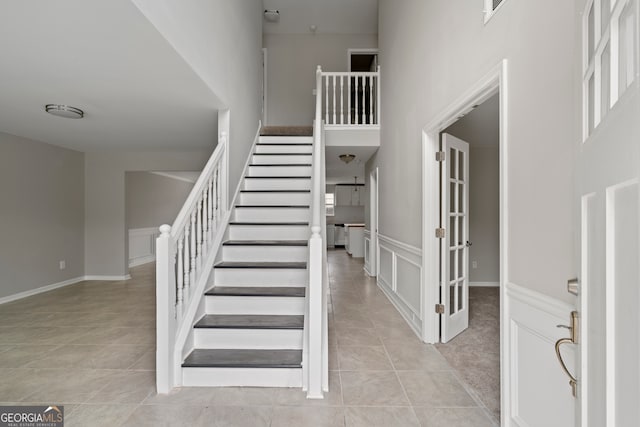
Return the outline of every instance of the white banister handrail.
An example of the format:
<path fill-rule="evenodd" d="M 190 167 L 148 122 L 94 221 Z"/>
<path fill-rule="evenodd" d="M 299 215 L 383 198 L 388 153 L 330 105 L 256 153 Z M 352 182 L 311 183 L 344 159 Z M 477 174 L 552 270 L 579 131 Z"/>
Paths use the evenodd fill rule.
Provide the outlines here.
<path fill-rule="evenodd" d="M 165 224 L 160 227 L 161 233 L 156 242 L 156 336 L 157 340 L 156 363 L 156 384 L 158 393 L 167 394 L 176 383 L 175 368 L 178 362 L 176 354 L 176 337 L 184 319 L 185 309 L 189 304 L 193 293 L 192 289 L 206 279 L 205 261 L 220 239 L 220 234 L 228 208 L 226 199 L 228 143 L 227 133 L 222 131 L 218 143 L 172 226 Z"/>
<path fill-rule="evenodd" d="M 215 168 L 219 165 L 225 154 L 227 146 L 227 137 L 226 132 L 221 132 L 219 142 L 200 175 L 193 188 L 171 227 L 171 235 L 176 238 L 178 229 L 179 230 L 190 220 L 190 216 L 196 206 L 201 191 L 208 182 L 208 178 L 210 178 Z M 223 207 L 228 205 L 221 200 Z"/>

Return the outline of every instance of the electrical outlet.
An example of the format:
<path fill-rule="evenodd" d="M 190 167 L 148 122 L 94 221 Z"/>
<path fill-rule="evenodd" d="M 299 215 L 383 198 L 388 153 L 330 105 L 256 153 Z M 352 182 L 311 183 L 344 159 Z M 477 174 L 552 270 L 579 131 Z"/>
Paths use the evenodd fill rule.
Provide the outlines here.
<path fill-rule="evenodd" d="M 66 260 L 62 260 L 60 261 L 59 262 L 59 268 L 60 270 L 64 270 L 66 267 Z"/>
<path fill-rule="evenodd" d="M 475 269 L 479 266 L 478 265 L 477 261 L 472 261 L 472 268 Z"/>

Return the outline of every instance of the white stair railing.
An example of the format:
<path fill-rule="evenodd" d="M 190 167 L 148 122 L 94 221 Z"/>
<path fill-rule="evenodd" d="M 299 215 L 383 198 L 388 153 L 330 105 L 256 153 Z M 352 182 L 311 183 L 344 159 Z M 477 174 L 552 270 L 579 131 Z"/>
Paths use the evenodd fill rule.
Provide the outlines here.
<path fill-rule="evenodd" d="M 324 104 L 321 108 L 321 116 L 324 120 L 326 126 L 359 126 L 378 126 L 380 122 L 380 66 L 376 72 L 321 72 L 322 83 L 316 90 Z"/>
<path fill-rule="evenodd" d="M 156 380 L 158 393 L 168 393 L 174 385 L 173 376 L 176 362 L 174 349 L 176 342 L 176 334 L 182 323 L 185 309 L 192 296 L 191 290 L 207 272 L 202 266 L 210 252 L 217 233 L 223 230 L 221 222 L 228 208 L 226 159 L 228 155 L 228 144 L 226 132 L 222 132 L 218 144 L 172 226 L 164 225 L 159 228 L 161 233 L 156 242 L 156 277 L 157 327 Z"/>
<path fill-rule="evenodd" d="M 323 391 L 328 391 L 328 330 L 327 307 L 327 292 L 328 280 L 326 242 L 326 221 L 325 200 L 326 178 L 324 136 L 324 125 L 322 119 L 322 96 L 316 96 L 316 116 L 314 124 L 313 160 L 312 175 L 312 198 L 311 207 L 312 211 L 311 234 L 309 241 L 309 286 L 307 294 L 305 348 L 307 397 L 314 399 L 323 399 Z M 321 94 L 322 80 L 323 74 L 319 66 L 316 75 L 317 94 Z"/>

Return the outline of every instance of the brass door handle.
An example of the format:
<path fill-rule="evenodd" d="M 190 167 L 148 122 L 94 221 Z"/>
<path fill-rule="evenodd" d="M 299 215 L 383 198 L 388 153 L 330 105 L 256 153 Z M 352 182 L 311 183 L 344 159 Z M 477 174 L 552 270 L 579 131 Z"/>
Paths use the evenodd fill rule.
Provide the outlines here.
<path fill-rule="evenodd" d="M 569 378 L 569 383 L 571 387 L 573 396 L 576 397 L 577 393 L 577 379 L 571 374 L 564 361 L 560 349 L 563 344 L 576 344 L 578 336 L 578 312 L 574 310 L 571 314 L 571 326 L 561 325 L 557 325 L 557 327 L 569 329 L 571 336 L 566 338 L 562 338 L 556 341 L 555 348 L 556 355 L 562 369 Z"/>

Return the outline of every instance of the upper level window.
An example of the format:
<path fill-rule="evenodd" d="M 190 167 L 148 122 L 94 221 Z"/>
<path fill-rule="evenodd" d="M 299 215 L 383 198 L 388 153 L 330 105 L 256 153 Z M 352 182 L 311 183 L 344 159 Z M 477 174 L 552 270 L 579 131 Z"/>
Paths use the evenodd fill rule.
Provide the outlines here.
<path fill-rule="evenodd" d="M 634 4 L 633 0 L 589 0 L 583 16 L 582 32 L 583 44 L 583 140 L 587 139 L 592 133 L 634 80 L 636 71 L 636 20 Z"/>
<path fill-rule="evenodd" d="M 496 12 L 501 5 L 507 1 L 505 0 L 483 0 L 485 1 L 484 6 L 484 21 L 485 23 L 489 21 L 489 20 Z"/>

